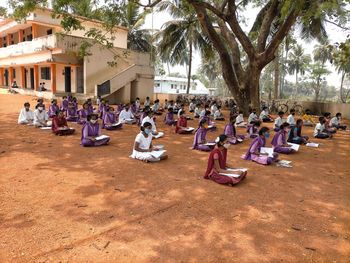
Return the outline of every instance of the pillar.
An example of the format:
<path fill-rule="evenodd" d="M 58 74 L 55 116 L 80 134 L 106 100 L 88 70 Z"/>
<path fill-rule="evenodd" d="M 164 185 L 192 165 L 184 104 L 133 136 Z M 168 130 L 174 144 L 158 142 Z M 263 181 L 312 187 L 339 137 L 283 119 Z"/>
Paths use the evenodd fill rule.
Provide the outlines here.
<path fill-rule="evenodd" d="M 32 25 L 32 35 L 33 39 L 37 38 L 38 36 L 38 25 L 34 23 Z"/>
<path fill-rule="evenodd" d="M 34 65 L 34 89 L 38 91 L 39 89 L 39 67 L 38 65 Z"/>
<path fill-rule="evenodd" d="M 7 34 L 6 40 L 7 42 L 7 46 L 10 46 L 11 44 L 11 34 Z"/>
<path fill-rule="evenodd" d="M 21 28 L 18 32 L 18 43 L 24 42 L 23 41 L 23 31 Z"/>
<path fill-rule="evenodd" d="M 25 85 L 25 70 L 24 66 L 21 66 L 20 69 L 21 77 L 21 81 L 20 85 L 22 88 L 26 88 Z"/>
<path fill-rule="evenodd" d="M 56 64 L 51 64 L 50 68 L 51 82 L 51 89 L 54 94 L 56 91 Z"/>
<path fill-rule="evenodd" d="M 4 47 L 3 46 L 3 37 L 0 37 L 0 48 Z"/>
<path fill-rule="evenodd" d="M 11 67 L 10 66 L 8 70 L 9 76 L 9 86 L 11 86 L 13 82 L 14 78 L 13 77 L 13 68 Z"/>
<path fill-rule="evenodd" d="M 5 82 L 4 84 L 4 68 L 0 68 L 0 86 L 4 86 Z"/>

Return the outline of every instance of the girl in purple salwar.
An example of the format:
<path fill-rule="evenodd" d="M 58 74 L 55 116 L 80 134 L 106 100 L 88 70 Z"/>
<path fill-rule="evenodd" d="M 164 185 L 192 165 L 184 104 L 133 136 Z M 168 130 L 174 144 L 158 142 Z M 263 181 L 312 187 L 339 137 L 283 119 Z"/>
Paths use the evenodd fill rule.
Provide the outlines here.
<path fill-rule="evenodd" d="M 48 116 L 51 118 L 53 118 L 59 110 L 59 106 L 57 104 L 57 100 L 55 99 L 54 98 L 51 102 L 51 104 L 48 111 Z"/>
<path fill-rule="evenodd" d="M 72 102 L 70 102 L 67 110 L 66 115 L 67 115 L 66 120 L 70 122 L 74 122 L 78 121 L 79 116 L 78 116 L 76 107 L 74 105 Z"/>
<path fill-rule="evenodd" d="M 96 140 L 96 137 L 100 136 L 101 134 L 100 126 L 98 122 L 98 115 L 96 114 L 91 114 L 93 115 L 88 115 L 87 120 L 82 129 L 81 144 L 81 145 L 85 147 L 92 146 L 99 146 L 108 144 L 109 140 L 110 140 L 109 137 L 100 140 Z"/>
<path fill-rule="evenodd" d="M 202 120 L 206 120 L 209 130 L 213 132 L 216 131 L 217 127 L 216 129 L 215 122 L 212 121 L 210 116 L 211 114 L 212 113 L 208 110 L 206 110 L 204 116 L 200 119 Z"/>
<path fill-rule="evenodd" d="M 235 124 L 236 120 L 236 116 L 231 116 L 230 119 L 230 123 L 225 126 L 224 133 L 228 138 L 228 142 L 231 144 L 235 144 L 239 143 L 243 141 L 245 137 L 244 135 L 237 135 L 236 132 Z"/>
<path fill-rule="evenodd" d="M 259 121 L 255 121 L 247 125 L 247 129 L 248 135 L 249 138 L 253 139 L 257 137 L 258 137 L 258 132 L 261 122 Z"/>
<path fill-rule="evenodd" d="M 91 114 L 92 114 L 89 110 L 89 105 L 86 101 L 83 105 L 83 108 L 78 111 L 78 117 L 79 115 L 78 122 L 80 124 L 85 124 L 87 120 L 87 116 Z"/>
<path fill-rule="evenodd" d="M 67 111 L 68 107 L 69 100 L 68 102 L 67 96 L 63 96 L 63 98 L 61 106 L 61 110 Z"/>
<path fill-rule="evenodd" d="M 104 114 L 103 124 L 103 128 L 107 129 L 108 130 L 116 130 L 122 128 L 123 123 L 117 123 L 116 115 L 115 115 L 113 107 L 109 107 L 109 111 Z"/>
<path fill-rule="evenodd" d="M 293 153 L 296 151 L 288 144 L 287 143 L 287 139 L 288 133 L 290 129 L 290 124 L 286 122 L 280 126 L 280 128 L 281 130 L 275 134 L 273 138 L 271 143 L 274 149 L 274 152 L 285 154 L 288 154 Z"/>
<path fill-rule="evenodd" d="M 206 136 L 208 128 L 208 125 L 206 119 L 203 118 L 200 122 L 199 125 L 198 129 L 196 130 L 194 138 L 193 149 L 199 150 L 202 151 L 211 151 L 215 146 L 215 144 L 211 145 L 206 145 L 207 141 L 206 140 Z"/>
<path fill-rule="evenodd" d="M 275 152 L 273 157 L 269 157 L 268 154 L 264 154 L 260 153 L 260 151 L 261 147 L 265 147 L 266 141 L 266 139 L 270 136 L 269 132 L 269 128 L 265 127 L 262 127 L 259 131 L 259 136 L 253 140 L 246 154 L 241 157 L 246 160 L 251 160 L 259 164 L 267 165 L 271 164 L 276 161 L 277 161 L 278 154 Z"/>
<path fill-rule="evenodd" d="M 175 119 L 174 121 L 174 115 L 173 110 L 174 109 L 170 108 L 169 107 L 168 112 L 165 117 L 164 119 L 165 123 L 166 124 L 170 126 L 175 126 L 177 122 L 176 121 Z"/>

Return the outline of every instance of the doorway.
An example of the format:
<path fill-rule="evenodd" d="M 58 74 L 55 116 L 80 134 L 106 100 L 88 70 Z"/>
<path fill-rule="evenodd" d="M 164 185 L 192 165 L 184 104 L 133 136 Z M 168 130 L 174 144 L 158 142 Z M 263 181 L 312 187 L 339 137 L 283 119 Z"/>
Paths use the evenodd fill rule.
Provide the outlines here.
<path fill-rule="evenodd" d="M 65 92 L 70 93 L 71 91 L 71 67 L 66 67 L 64 68 L 65 78 Z"/>
<path fill-rule="evenodd" d="M 33 91 L 34 89 L 34 82 L 35 84 L 34 75 L 34 68 L 30 68 L 30 87 Z"/>

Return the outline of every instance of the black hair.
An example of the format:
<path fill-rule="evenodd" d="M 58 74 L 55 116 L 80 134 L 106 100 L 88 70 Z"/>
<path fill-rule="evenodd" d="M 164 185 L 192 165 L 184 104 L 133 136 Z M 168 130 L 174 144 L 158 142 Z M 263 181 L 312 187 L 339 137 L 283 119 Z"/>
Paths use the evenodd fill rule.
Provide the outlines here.
<path fill-rule="evenodd" d="M 253 125 L 259 127 L 260 127 L 261 123 L 262 122 L 258 120 L 256 121 L 255 121 Z"/>
<path fill-rule="evenodd" d="M 298 124 L 303 123 L 303 120 L 302 119 L 298 119 L 296 122 L 296 125 L 300 125 Z"/>
<path fill-rule="evenodd" d="M 283 111 L 279 111 L 278 114 L 279 115 L 284 115 L 284 112 Z"/>
<path fill-rule="evenodd" d="M 218 136 L 219 140 L 216 144 L 218 145 L 216 146 L 220 146 L 222 143 L 223 142 L 227 139 L 227 135 L 223 134 L 222 134 Z"/>
<path fill-rule="evenodd" d="M 114 110 L 114 108 L 113 107 L 109 107 L 108 111 L 112 110 L 113 112 Z"/>
<path fill-rule="evenodd" d="M 217 109 L 221 109 L 221 106 L 219 105 L 218 104 Z"/>
<path fill-rule="evenodd" d="M 336 117 L 338 117 L 342 115 L 339 111 L 337 114 L 336 112 Z"/>
<path fill-rule="evenodd" d="M 61 97 L 64 99 L 65 99 L 68 97 L 66 96 Z"/>
<path fill-rule="evenodd" d="M 289 123 L 285 122 L 281 124 L 280 127 L 281 130 L 285 128 L 285 127 L 289 127 L 291 125 Z"/>
<path fill-rule="evenodd" d="M 291 109 L 290 112 L 291 113 L 295 112 L 295 109 Z"/>
<path fill-rule="evenodd" d="M 140 131 L 145 131 L 145 128 L 150 127 L 152 127 L 152 124 L 150 122 L 146 122 L 142 125 L 141 125 L 140 129 L 142 130 Z"/>
<path fill-rule="evenodd" d="M 206 122 L 207 124 L 207 120 L 203 118 L 203 119 L 200 120 L 199 125 L 199 126 L 203 126 Z"/>
<path fill-rule="evenodd" d="M 310 112 L 310 109 L 306 109 L 305 112 Z"/>
<path fill-rule="evenodd" d="M 180 110 L 179 113 L 180 116 L 184 114 L 186 112 L 184 110 Z"/>
<path fill-rule="evenodd" d="M 241 110 L 240 109 L 239 114 L 243 114 L 243 111 Z"/>
<path fill-rule="evenodd" d="M 326 118 L 330 116 L 332 114 L 329 112 L 325 112 L 324 114 L 324 118 L 325 116 Z"/>
<path fill-rule="evenodd" d="M 97 120 L 98 116 L 99 115 L 92 113 L 94 114 L 89 114 L 87 117 L 87 121 L 89 121 L 93 118 L 91 117 L 95 116 Z"/>
<path fill-rule="evenodd" d="M 25 106 L 29 106 L 30 108 L 30 103 L 29 102 L 25 102 L 24 104 L 24 108 Z"/>
<path fill-rule="evenodd" d="M 207 116 L 211 114 L 211 112 L 207 110 L 206 112 L 205 110 L 205 116 Z"/>
<path fill-rule="evenodd" d="M 265 106 L 261 108 L 263 109 L 261 110 L 264 110 L 268 108 Z"/>
<path fill-rule="evenodd" d="M 171 107 L 169 107 L 168 110 L 168 112 L 173 112 L 173 108 Z"/>
<path fill-rule="evenodd" d="M 323 122 L 325 118 L 322 116 L 320 117 L 319 118 L 319 122 L 322 123 Z"/>
<path fill-rule="evenodd" d="M 236 118 L 237 116 L 236 115 L 232 115 L 230 118 L 230 123 L 235 122 L 236 122 Z"/>
<path fill-rule="evenodd" d="M 259 131 L 259 135 L 263 135 L 264 133 L 269 131 L 270 129 L 267 127 L 262 127 Z"/>

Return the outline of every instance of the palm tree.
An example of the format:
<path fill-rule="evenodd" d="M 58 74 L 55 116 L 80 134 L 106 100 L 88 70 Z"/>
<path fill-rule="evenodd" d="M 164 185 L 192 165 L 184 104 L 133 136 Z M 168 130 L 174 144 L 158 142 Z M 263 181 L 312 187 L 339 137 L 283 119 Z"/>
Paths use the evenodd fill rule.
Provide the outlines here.
<path fill-rule="evenodd" d="M 344 82 L 347 76 L 349 76 L 350 72 L 350 38 L 343 43 L 341 43 L 335 47 L 337 48 L 333 50 L 333 56 L 334 60 L 332 61 L 337 69 L 338 73 L 341 73 L 340 97 L 341 102 L 345 103 L 347 102 L 347 98 L 349 94 L 349 91 L 343 96 L 344 91 L 343 90 Z"/>
<path fill-rule="evenodd" d="M 321 84 L 326 81 L 324 76 L 329 74 L 332 73 L 328 70 L 326 68 L 322 63 L 318 62 L 315 63 L 310 65 L 311 70 L 310 75 L 311 80 L 312 78 L 312 86 L 315 92 L 315 101 L 317 101 L 319 100 L 319 96 L 321 92 Z"/>
<path fill-rule="evenodd" d="M 185 2 L 178 6 L 171 1 L 167 1 L 163 1 L 159 4 L 158 11 L 168 11 L 174 19 L 164 24 L 161 30 L 156 34 L 156 38 L 158 41 L 158 51 L 162 60 L 165 62 L 170 62 L 171 65 L 179 64 L 188 66 L 188 75 L 187 94 L 189 93 L 191 84 L 192 64 L 193 50 L 199 50 L 203 53 L 210 54 L 212 50 L 208 40 L 205 36 L 201 29 L 200 23 L 192 6 Z"/>
<path fill-rule="evenodd" d="M 297 44 L 292 49 L 288 59 L 288 70 L 290 74 L 294 74 L 295 73 L 296 80 L 295 82 L 296 86 L 295 91 L 295 95 L 299 94 L 298 93 L 298 74 L 303 75 L 304 75 L 308 66 L 311 61 L 311 57 L 309 55 L 305 55 L 303 47 L 301 45 Z"/>
<path fill-rule="evenodd" d="M 319 45 L 318 46 L 317 44 L 313 52 L 313 56 L 314 60 L 320 62 L 323 66 L 328 61 L 332 62 L 333 54 L 332 56 L 333 46 L 326 42 L 323 43 Z"/>

